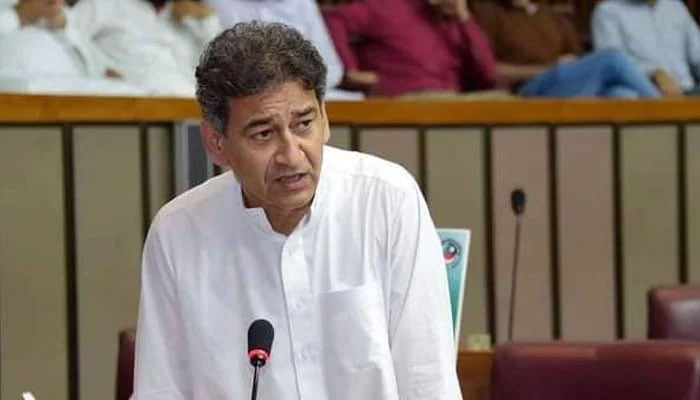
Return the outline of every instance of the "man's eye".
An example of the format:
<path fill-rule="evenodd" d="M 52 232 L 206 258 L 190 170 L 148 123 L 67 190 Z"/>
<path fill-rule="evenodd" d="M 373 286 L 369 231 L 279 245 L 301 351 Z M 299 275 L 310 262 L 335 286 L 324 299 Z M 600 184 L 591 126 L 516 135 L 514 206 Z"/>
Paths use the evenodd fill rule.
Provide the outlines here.
<path fill-rule="evenodd" d="M 313 121 L 312 119 L 307 119 L 309 120 L 304 120 L 299 123 L 299 128 L 303 131 L 310 129 Z"/>
<path fill-rule="evenodd" d="M 253 139 L 258 140 L 265 140 L 269 139 L 272 135 L 272 131 L 268 130 L 260 132 L 258 132 L 253 134 L 252 137 Z"/>

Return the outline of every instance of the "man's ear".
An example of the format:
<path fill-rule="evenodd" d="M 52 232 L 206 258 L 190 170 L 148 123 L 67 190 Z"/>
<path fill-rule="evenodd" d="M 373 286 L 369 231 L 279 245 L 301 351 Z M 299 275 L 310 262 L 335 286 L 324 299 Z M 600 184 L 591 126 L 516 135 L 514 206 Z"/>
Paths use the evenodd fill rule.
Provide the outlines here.
<path fill-rule="evenodd" d="M 203 119 L 200 125 L 200 130 L 204 147 L 212 163 L 213 163 L 222 168 L 228 168 L 229 166 L 224 154 L 223 147 L 223 142 L 224 138 L 223 134 L 216 129 L 213 125 Z"/>
<path fill-rule="evenodd" d="M 321 104 L 321 109 L 323 120 L 323 144 L 327 144 L 330 137 L 330 133 L 331 133 L 330 129 L 329 120 L 326 108 L 326 104 L 324 100 Z"/>

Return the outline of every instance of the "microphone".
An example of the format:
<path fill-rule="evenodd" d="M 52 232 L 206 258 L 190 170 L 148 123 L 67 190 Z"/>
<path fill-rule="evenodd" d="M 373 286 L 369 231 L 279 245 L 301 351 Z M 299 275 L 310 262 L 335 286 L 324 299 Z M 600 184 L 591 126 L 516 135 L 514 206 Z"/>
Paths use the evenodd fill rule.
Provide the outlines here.
<path fill-rule="evenodd" d="M 509 310 L 508 335 L 508 341 L 512 341 L 513 337 L 513 327 L 516 295 L 517 289 L 517 277 L 520 244 L 521 220 L 521 216 L 524 214 L 526 202 L 526 195 L 523 189 L 517 188 L 511 192 L 511 206 L 516 218 L 515 233 L 514 246 L 513 263 L 511 277 L 511 286 Z"/>
<path fill-rule="evenodd" d="M 259 319 L 250 324 L 248 331 L 248 358 L 251 364 L 254 368 L 254 374 L 251 395 L 251 400 L 256 400 L 257 396 L 258 378 L 258 370 L 265 365 L 269 358 L 274 337 L 274 329 L 271 323 L 264 319 Z"/>
<path fill-rule="evenodd" d="M 511 206 L 516 216 L 520 216 L 525 210 L 526 196 L 525 192 L 522 189 L 518 188 L 511 191 Z"/>

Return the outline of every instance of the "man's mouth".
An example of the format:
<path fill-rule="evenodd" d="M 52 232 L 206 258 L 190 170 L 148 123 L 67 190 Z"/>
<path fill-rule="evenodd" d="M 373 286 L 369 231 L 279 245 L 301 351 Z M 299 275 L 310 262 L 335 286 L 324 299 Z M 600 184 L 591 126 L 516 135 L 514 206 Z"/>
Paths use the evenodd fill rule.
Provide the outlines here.
<path fill-rule="evenodd" d="M 299 173 L 293 174 L 283 176 L 275 179 L 278 182 L 286 188 L 291 189 L 297 189 L 303 186 L 304 182 L 304 179 L 307 175 L 307 173 Z"/>

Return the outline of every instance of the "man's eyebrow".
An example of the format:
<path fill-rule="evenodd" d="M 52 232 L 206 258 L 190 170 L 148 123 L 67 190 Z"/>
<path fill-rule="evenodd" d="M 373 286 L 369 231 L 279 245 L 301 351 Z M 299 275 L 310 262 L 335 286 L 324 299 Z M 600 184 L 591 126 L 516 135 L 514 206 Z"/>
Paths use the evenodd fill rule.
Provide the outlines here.
<path fill-rule="evenodd" d="M 260 117 L 258 118 L 254 118 L 247 122 L 243 128 L 245 130 L 256 127 L 270 124 L 272 121 L 272 117 Z"/>
<path fill-rule="evenodd" d="M 310 106 L 298 111 L 293 111 L 292 114 L 295 117 L 302 117 L 316 112 L 316 107 L 314 106 Z"/>

